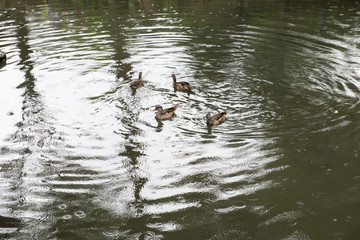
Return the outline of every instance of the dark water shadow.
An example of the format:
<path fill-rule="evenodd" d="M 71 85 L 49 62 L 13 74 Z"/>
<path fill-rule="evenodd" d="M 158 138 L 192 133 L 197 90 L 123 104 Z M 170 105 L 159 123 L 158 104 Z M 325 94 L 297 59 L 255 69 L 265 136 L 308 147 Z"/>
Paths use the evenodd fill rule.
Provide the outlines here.
<path fill-rule="evenodd" d="M 6 59 L 0 62 L 0 69 L 4 68 L 6 66 L 7 60 Z"/>
<path fill-rule="evenodd" d="M 212 126 L 207 126 L 207 130 L 208 134 L 212 134 Z"/>
<path fill-rule="evenodd" d="M 163 125 L 164 125 L 162 121 L 160 120 L 156 120 L 158 124 L 156 127 L 156 132 L 161 132 L 163 129 Z"/>

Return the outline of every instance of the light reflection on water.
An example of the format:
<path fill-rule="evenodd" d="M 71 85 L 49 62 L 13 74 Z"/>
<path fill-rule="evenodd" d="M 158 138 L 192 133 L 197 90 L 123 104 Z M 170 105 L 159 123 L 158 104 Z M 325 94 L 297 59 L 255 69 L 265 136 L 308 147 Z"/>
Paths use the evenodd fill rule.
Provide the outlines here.
<path fill-rule="evenodd" d="M 359 175 L 356 171 L 358 155 L 359 65 L 357 20 L 359 7 L 357 3 L 334 7 L 324 3 L 315 5 L 308 1 L 301 4 L 293 1 L 273 2 L 196 1 L 191 3 L 176 2 L 123 1 L 84 3 L 68 1 L 36 1 L 25 8 L 22 4 L 3 0 L 0 4 L 0 48 L 8 53 L 8 60 L 0 69 L 1 130 L 0 163 L 1 193 L 0 236 L 22 239 L 27 237 L 69 239 L 85 238 L 138 239 L 263 239 L 271 235 L 276 239 L 349 238 L 356 236 Z M 154 117 L 154 105 L 169 107 L 177 103 L 179 107 L 173 119 L 159 124 Z M 229 110 L 228 119 L 223 125 L 207 128 L 204 118 L 205 113 Z M 172 90 L 172 72 L 181 81 L 187 81 L 197 87 L 191 94 Z M 139 71 L 143 72 L 145 86 L 133 92 L 128 85 L 136 78 Z"/>

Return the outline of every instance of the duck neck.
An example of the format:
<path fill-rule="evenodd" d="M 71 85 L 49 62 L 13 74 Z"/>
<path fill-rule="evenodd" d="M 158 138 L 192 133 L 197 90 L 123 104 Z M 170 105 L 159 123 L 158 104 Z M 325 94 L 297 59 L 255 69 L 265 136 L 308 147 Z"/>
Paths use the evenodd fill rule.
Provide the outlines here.
<path fill-rule="evenodd" d="M 157 115 L 162 113 L 163 109 L 160 107 L 156 109 L 156 113 Z"/>
<path fill-rule="evenodd" d="M 208 114 L 206 116 L 206 121 L 208 124 L 211 120 L 211 116 L 212 115 Z"/>

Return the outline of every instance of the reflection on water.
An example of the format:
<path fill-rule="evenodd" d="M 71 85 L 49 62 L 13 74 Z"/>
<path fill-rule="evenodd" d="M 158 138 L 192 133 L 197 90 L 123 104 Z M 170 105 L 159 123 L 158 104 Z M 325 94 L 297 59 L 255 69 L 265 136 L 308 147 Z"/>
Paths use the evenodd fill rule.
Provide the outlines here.
<path fill-rule="evenodd" d="M 146 1 L 82 1 L 36 0 L 28 2 L 0 0 L 0 49 L 8 53 L 7 63 L 0 66 L 0 119 L 2 126 L 0 133 L 0 237 L 7 239 L 234 239 L 325 239 L 351 239 L 358 236 L 359 186 L 359 134 L 360 86 L 359 24 L 360 6 L 358 2 L 298 1 Z M 167 107 L 179 104 L 175 118 L 158 123 L 153 110 L 156 105 Z M 208 128 L 205 122 L 206 112 L 228 111 L 227 120 L 221 125 Z M 192 92 L 173 91 L 171 74 L 175 74 L 180 81 L 187 81 L 196 87 Z M 131 91 L 130 84 L 143 71 L 144 87 Z"/>

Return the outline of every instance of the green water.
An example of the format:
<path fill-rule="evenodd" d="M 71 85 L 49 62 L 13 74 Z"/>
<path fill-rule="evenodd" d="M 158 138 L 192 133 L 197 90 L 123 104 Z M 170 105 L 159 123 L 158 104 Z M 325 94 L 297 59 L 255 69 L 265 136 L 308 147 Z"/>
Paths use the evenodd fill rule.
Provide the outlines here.
<path fill-rule="evenodd" d="M 279 1 L 259 0 L 202 0 L 101 0 L 0 0 L 0 49 L 7 53 L 7 60 L 0 65 L 0 239 L 287 239 L 359 239 L 360 217 L 360 1 L 290 0 Z M 161 122 L 155 120 L 154 106 L 170 107 L 179 103 L 174 119 Z M 205 114 L 228 110 L 227 119 L 223 124 L 210 128 L 206 126 Z M 171 76 L 174 72 L 180 81 L 186 81 L 197 87 L 191 92 L 174 91 Z M 132 92 L 129 84 L 137 78 L 139 72 L 143 73 L 144 87 Z"/>

